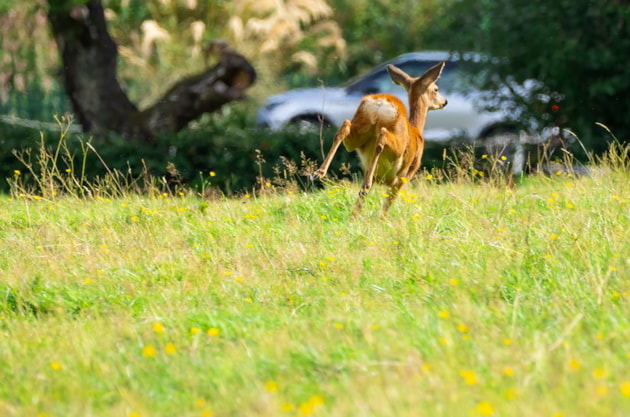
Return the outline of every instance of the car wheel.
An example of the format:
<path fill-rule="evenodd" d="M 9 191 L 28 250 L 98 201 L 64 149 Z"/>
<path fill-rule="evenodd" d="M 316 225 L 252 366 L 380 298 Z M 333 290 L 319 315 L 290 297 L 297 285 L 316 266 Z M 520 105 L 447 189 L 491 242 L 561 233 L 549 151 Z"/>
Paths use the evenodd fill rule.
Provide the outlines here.
<path fill-rule="evenodd" d="M 514 129 L 495 129 L 479 141 L 481 145 L 484 158 L 482 155 L 482 165 L 485 170 L 502 172 L 503 174 L 510 173 L 516 175 L 521 174 L 525 165 L 525 150 L 519 135 Z"/>
<path fill-rule="evenodd" d="M 304 115 L 298 116 L 294 118 L 290 121 L 290 125 L 296 126 L 301 132 L 319 132 L 321 129 L 325 131 L 331 129 L 332 125 L 326 118 L 320 115 Z"/>

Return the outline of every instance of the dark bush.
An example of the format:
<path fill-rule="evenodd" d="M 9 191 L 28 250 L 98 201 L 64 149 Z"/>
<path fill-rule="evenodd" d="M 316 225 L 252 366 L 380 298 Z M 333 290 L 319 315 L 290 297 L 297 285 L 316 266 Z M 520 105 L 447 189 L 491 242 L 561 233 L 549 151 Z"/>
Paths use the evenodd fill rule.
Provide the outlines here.
<path fill-rule="evenodd" d="M 71 132 L 66 135 L 67 151 L 61 152 L 57 162 L 59 171 L 64 172 L 67 168 L 77 173 L 82 168 L 85 155 L 85 180 L 92 181 L 116 170 L 131 182 L 146 174 L 169 183 L 198 187 L 204 182 L 209 182 L 223 193 L 229 195 L 254 189 L 260 176 L 272 183 L 279 178 L 292 177 L 288 179 L 304 186 L 309 180 L 298 171 L 308 161 L 317 166 L 323 160 L 319 132 L 289 128 L 281 132 L 274 132 L 254 124 L 248 114 L 242 110 L 228 107 L 221 115 L 208 116 L 178 133 L 160 136 L 153 141 L 144 143 L 113 136 L 106 139 L 94 140 L 81 133 Z M 16 170 L 20 170 L 23 182 L 34 182 L 24 164 L 15 156 L 14 151 L 28 156 L 37 176 L 42 171 L 37 161 L 40 149 L 43 143 L 49 154 L 54 155 L 59 145 L 61 134 L 59 130 L 48 130 L 38 126 L 30 127 L 7 123 L 0 123 L 0 174 L 2 178 L 13 178 Z M 332 167 L 331 175 L 344 176 L 340 172 L 341 164 L 350 163 L 353 172 L 358 171 L 358 161 L 354 155 L 340 149 Z M 324 144 L 324 152 L 328 151 L 334 132 L 327 132 Z M 9 191 L 8 181 L 1 181 L 0 191 Z M 85 146 L 89 140 L 96 153 Z M 290 169 L 289 165 L 294 165 L 298 170 Z"/>

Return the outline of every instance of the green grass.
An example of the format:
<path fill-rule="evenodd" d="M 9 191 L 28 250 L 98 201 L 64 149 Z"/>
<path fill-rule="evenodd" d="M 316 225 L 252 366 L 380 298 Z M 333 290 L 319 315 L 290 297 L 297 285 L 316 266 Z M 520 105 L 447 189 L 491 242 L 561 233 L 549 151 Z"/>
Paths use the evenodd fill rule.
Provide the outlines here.
<path fill-rule="evenodd" d="M 603 164 L 590 176 L 529 176 L 513 189 L 462 180 L 439 183 L 422 175 L 394 205 L 386 220 L 378 218 L 384 188 L 374 187 L 358 220 L 349 220 L 359 186 L 339 183 L 309 194 L 289 192 L 206 202 L 193 195 L 151 197 L 129 194 L 111 198 L 41 197 L 26 194 L 0 198 L 0 416 L 421 416 L 630 416 L 630 173 L 625 165 Z"/>

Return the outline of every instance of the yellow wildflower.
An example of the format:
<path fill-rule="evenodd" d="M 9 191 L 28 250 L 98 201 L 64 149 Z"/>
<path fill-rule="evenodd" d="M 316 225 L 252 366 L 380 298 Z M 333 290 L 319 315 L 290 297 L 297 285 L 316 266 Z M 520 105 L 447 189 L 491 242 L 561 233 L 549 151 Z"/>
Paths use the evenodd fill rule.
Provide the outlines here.
<path fill-rule="evenodd" d="M 164 348 L 166 354 L 171 355 L 176 353 L 176 348 L 174 344 L 172 343 L 167 343 Z"/>
<path fill-rule="evenodd" d="M 156 348 L 152 345 L 146 345 L 142 350 L 142 355 L 148 358 L 152 358 L 155 357 L 156 353 Z"/>
<path fill-rule="evenodd" d="M 270 393 L 276 393 L 278 390 L 278 386 L 276 382 L 272 381 L 269 381 L 265 383 L 265 390 Z"/>
<path fill-rule="evenodd" d="M 464 380 L 466 384 L 471 385 L 476 385 L 478 381 L 477 382 L 477 377 L 474 371 L 470 370 L 461 370 L 460 375 Z"/>
<path fill-rule="evenodd" d="M 164 333 L 164 326 L 159 322 L 154 322 L 152 326 L 154 332 L 158 334 L 160 334 Z"/>
<path fill-rule="evenodd" d="M 478 412 L 483 416 L 490 416 L 494 414 L 494 408 L 492 404 L 486 401 L 482 401 L 478 403 L 477 408 Z"/>

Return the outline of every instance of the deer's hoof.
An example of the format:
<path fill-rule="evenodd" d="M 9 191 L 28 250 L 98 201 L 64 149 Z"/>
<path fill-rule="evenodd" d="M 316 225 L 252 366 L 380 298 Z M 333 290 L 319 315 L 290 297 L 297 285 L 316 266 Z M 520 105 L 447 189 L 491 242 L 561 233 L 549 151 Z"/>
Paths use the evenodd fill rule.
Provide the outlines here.
<path fill-rule="evenodd" d="M 323 171 L 318 169 L 319 170 L 314 171 L 310 176 L 310 179 L 313 181 L 323 178 L 325 175 L 325 173 Z"/>

